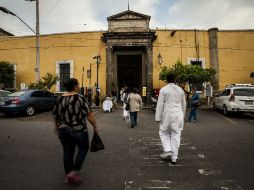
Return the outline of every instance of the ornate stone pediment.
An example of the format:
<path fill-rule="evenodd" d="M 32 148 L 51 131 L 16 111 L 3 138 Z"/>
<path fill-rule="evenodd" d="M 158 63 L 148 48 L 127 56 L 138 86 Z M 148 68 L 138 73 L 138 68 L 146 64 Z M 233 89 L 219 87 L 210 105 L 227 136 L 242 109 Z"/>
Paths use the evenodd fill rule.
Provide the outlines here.
<path fill-rule="evenodd" d="M 147 15 L 128 10 L 118 14 L 111 16 L 107 18 L 108 22 L 108 32 L 145 32 L 149 31 L 149 22 L 151 17 Z"/>
<path fill-rule="evenodd" d="M 151 17 L 150 16 L 139 13 L 133 11 L 127 10 L 129 11 L 125 11 L 121 13 L 111 16 L 107 18 L 108 21 L 113 20 L 125 20 L 131 19 L 138 20 L 136 19 L 140 20 L 138 19 L 143 20 L 150 20 Z"/>

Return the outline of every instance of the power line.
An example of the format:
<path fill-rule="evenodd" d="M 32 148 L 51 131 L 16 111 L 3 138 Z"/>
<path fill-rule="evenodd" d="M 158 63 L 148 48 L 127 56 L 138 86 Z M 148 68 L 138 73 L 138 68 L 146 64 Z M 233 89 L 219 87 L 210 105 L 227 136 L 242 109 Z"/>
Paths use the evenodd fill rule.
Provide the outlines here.
<path fill-rule="evenodd" d="M 54 10 L 58 5 L 60 1 L 61 0 L 57 0 L 57 2 L 50 8 L 52 9 L 48 9 L 50 10 L 45 14 L 47 15 L 43 17 L 42 20 L 45 20 Z"/>

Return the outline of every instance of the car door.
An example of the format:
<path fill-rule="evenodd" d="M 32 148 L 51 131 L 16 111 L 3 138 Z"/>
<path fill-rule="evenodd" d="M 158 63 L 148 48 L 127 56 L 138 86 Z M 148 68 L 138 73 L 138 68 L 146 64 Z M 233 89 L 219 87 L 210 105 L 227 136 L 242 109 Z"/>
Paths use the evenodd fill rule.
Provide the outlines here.
<path fill-rule="evenodd" d="M 220 106 L 221 104 L 221 108 L 223 108 L 223 106 L 228 104 L 230 96 L 230 91 L 232 90 L 228 89 L 225 89 L 222 94 L 221 101 Z"/>
<path fill-rule="evenodd" d="M 46 91 L 43 92 L 44 96 L 44 98 L 43 102 L 44 100 L 45 109 L 49 109 L 53 108 L 54 104 L 55 106 L 56 99 L 55 95 L 53 93 Z"/>
<path fill-rule="evenodd" d="M 215 98 L 215 103 L 217 108 L 222 109 L 222 97 L 223 99 L 222 95 L 224 91 L 220 92 L 219 92 L 217 96 Z"/>
<path fill-rule="evenodd" d="M 31 104 L 35 106 L 40 109 L 45 109 L 46 105 L 45 107 L 44 96 L 43 91 L 37 90 L 39 91 L 35 91 L 31 93 L 31 96 L 30 100 Z"/>

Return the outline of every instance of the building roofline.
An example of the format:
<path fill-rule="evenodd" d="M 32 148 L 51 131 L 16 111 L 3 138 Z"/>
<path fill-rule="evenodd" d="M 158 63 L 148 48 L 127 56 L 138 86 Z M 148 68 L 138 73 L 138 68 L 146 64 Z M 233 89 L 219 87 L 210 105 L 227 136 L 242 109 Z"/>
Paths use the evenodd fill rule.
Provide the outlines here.
<path fill-rule="evenodd" d="M 55 35 L 59 35 L 74 34 L 78 34 L 87 33 L 91 33 L 95 32 L 100 33 L 107 32 L 107 30 L 99 30 L 97 31 L 84 31 L 74 32 L 70 32 L 58 33 L 44 34 L 40 35 L 40 37 L 51 36 Z M 5 37 L 12 38 L 21 38 L 25 37 L 27 38 L 31 37 L 35 37 L 35 35 L 25 35 L 23 36 L 0 36 L 0 40 L 2 38 L 7 38 Z"/>
<path fill-rule="evenodd" d="M 150 30 L 159 31 L 196 31 L 194 30 L 199 31 L 206 31 L 206 32 L 212 29 L 216 29 L 215 28 L 205 29 L 172 29 L 169 28 L 165 29 L 152 29 Z M 225 29 L 219 30 L 218 28 L 218 32 L 246 32 L 251 31 L 249 32 L 254 32 L 254 29 Z"/>
<path fill-rule="evenodd" d="M 131 14 L 136 15 L 142 17 L 143 17 L 150 20 L 151 16 L 136 12 L 129 10 L 125 11 L 124 11 L 114 15 L 107 17 L 107 20 L 113 20 L 120 16 L 127 14 Z"/>

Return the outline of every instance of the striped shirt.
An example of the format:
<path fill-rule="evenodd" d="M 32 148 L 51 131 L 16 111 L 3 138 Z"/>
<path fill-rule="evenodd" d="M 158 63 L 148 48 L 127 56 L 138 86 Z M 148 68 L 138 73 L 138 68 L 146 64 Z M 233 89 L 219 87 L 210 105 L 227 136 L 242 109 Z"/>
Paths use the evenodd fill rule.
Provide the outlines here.
<path fill-rule="evenodd" d="M 70 127 L 76 130 L 87 130 L 87 126 L 86 119 L 88 113 L 92 111 L 85 97 L 79 94 L 73 94 L 75 95 L 66 96 L 62 96 L 58 97 L 57 102 L 54 108 L 53 113 L 55 114 L 55 118 L 56 126 L 59 128 L 57 129 L 61 128 Z"/>

